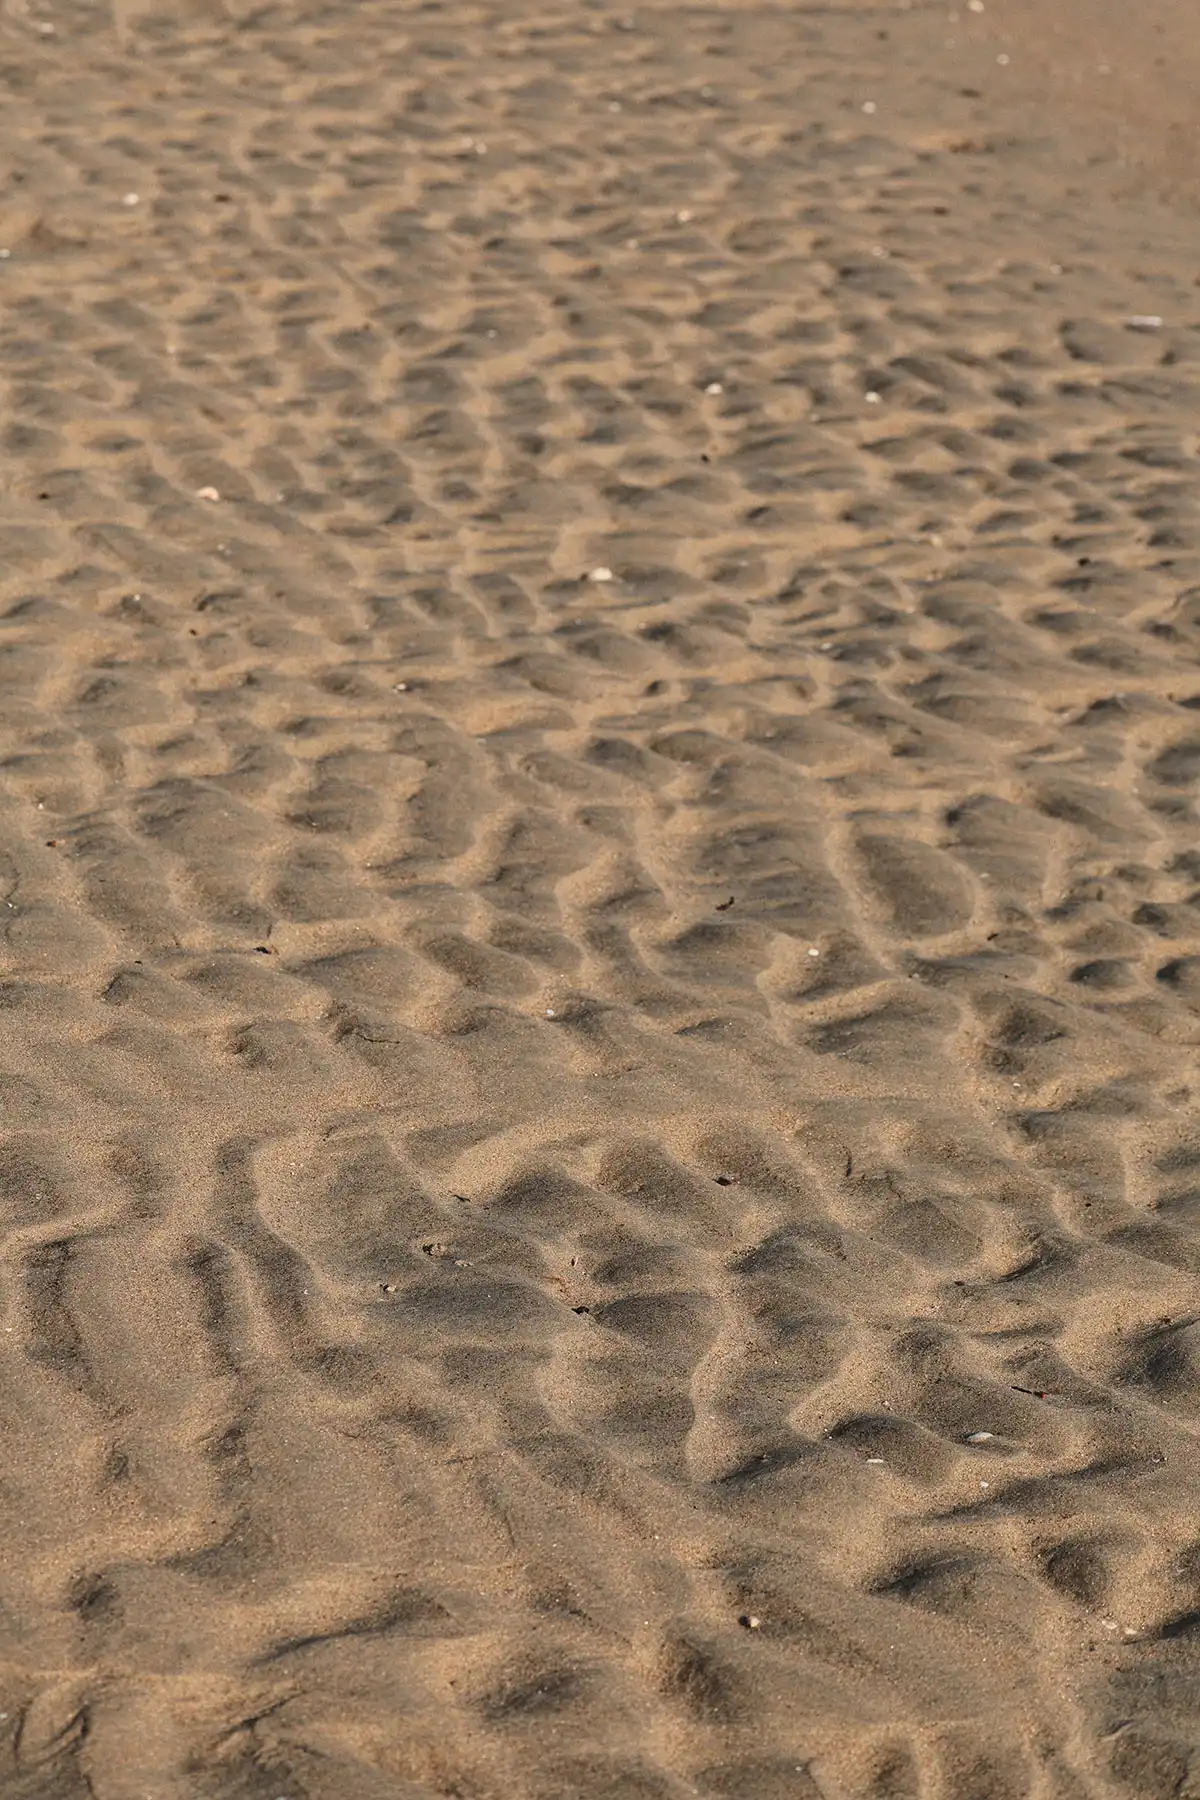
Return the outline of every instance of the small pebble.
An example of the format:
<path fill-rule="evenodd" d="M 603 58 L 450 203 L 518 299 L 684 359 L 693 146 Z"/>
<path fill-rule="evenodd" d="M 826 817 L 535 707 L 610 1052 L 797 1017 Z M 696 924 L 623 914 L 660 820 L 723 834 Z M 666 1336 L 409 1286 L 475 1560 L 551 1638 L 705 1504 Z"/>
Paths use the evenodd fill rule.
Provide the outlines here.
<path fill-rule="evenodd" d="M 547 1019 L 553 1019 L 556 1015 L 555 1009 L 551 1008 L 547 1008 L 544 1015 Z"/>
<path fill-rule="evenodd" d="M 871 115 L 875 114 L 877 110 L 877 104 L 873 101 L 867 101 L 862 104 L 862 110 L 864 114 Z"/>
<path fill-rule="evenodd" d="M 820 954 L 819 948 L 815 947 L 810 947 L 807 953 L 810 958 L 817 958 Z"/>
<path fill-rule="evenodd" d="M 1009 56 L 1005 53 L 1000 53 L 996 59 L 998 65 L 1003 66 L 1008 66 L 1010 62 Z"/>
<path fill-rule="evenodd" d="M 869 1457 L 865 1459 L 868 1464 L 881 1466 L 884 1465 L 884 1459 L 881 1457 Z"/>
<path fill-rule="evenodd" d="M 1133 315 L 1127 318 L 1125 322 L 1128 328 L 1141 331 L 1156 331 L 1162 328 L 1164 321 L 1160 315 Z"/>
<path fill-rule="evenodd" d="M 968 1435 L 966 1441 L 971 1444 L 978 1444 L 994 1440 L 994 1434 L 989 1431 L 984 1430 L 974 1432 Z"/>
<path fill-rule="evenodd" d="M 866 403 L 871 404 L 881 404 L 881 396 L 878 392 L 872 391 L 868 391 L 865 396 Z"/>
<path fill-rule="evenodd" d="M 609 568 L 602 566 L 594 569 L 590 572 L 589 579 L 598 583 L 605 583 L 614 580 L 613 571 Z"/>
<path fill-rule="evenodd" d="M 8 248 L 0 249 L 0 259 L 7 259 L 11 257 L 11 252 Z"/>
<path fill-rule="evenodd" d="M 196 497 L 211 502 L 218 502 L 221 496 L 219 492 L 215 487 L 209 486 L 205 486 L 196 490 Z"/>
<path fill-rule="evenodd" d="M 394 684 L 394 691 L 405 692 L 408 688 L 407 682 L 401 681 Z"/>
<path fill-rule="evenodd" d="M 122 196 L 122 204 L 128 207 L 133 207 L 139 205 L 140 197 L 136 192 L 128 192 Z"/>
<path fill-rule="evenodd" d="M 714 396 L 724 393 L 723 385 L 719 382 L 714 381 L 708 384 L 704 390 L 706 394 Z"/>
<path fill-rule="evenodd" d="M 985 0 L 967 0 L 968 11 L 978 14 L 982 14 L 985 10 Z"/>
<path fill-rule="evenodd" d="M 688 209 L 682 209 L 676 212 L 676 220 L 680 223 L 688 223 L 693 219 L 694 215 L 692 211 Z"/>

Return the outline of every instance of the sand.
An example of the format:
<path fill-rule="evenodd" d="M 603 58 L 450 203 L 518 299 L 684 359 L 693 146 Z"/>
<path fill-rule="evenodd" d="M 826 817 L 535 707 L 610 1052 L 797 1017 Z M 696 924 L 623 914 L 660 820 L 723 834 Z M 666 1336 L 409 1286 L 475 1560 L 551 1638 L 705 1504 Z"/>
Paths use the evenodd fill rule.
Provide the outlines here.
<path fill-rule="evenodd" d="M 9 0 L 0 25 L 0 923 L 0 1524 L 0 1794 L 10 1800 L 1183 1800 L 1200 1792 L 1200 1134 L 1195 1053 L 1200 1007 L 1200 288 L 1194 20 L 1180 4 L 709 5 L 367 1 L 358 6 Z"/>

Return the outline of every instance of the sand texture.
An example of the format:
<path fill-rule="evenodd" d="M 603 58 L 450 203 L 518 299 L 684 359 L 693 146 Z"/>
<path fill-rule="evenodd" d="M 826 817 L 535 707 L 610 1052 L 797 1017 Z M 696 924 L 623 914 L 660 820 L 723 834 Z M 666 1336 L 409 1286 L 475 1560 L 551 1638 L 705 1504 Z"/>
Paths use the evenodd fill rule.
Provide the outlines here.
<path fill-rule="evenodd" d="M 1200 1793 L 1200 837 L 1200 240 L 1186 160 L 1157 135 L 1103 141 L 1127 71 L 1052 105 L 1051 56 L 1003 14 L 911 5 L 269 4 L 8 0 L 0 27 L 0 1041 L 0 1797 L 43 1800 L 1191 1800 Z"/>

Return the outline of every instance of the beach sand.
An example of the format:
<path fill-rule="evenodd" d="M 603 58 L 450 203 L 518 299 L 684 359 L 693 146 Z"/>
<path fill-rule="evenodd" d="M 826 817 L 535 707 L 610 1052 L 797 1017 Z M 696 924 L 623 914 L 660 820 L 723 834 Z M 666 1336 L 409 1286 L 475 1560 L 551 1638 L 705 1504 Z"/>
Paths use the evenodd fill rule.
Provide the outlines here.
<path fill-rule="evenodd" d="M 1200 1793 L 1200 847 L 1200 177 L 1194 16 L 1180 3 L 708 5 L 462 0 L 198 4 L 8 0 L 0 24 L 0 1195 L 0 1795 L 22 1800 L 1175 1800 Z"/>

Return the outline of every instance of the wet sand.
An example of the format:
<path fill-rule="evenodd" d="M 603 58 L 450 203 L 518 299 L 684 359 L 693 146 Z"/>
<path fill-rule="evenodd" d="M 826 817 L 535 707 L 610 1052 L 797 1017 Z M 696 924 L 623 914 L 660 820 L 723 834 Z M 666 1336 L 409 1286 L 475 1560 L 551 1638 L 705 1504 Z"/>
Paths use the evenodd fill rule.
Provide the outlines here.
<path fill-rule="evenodd" d="M 1183 1800 L 1199 1770 L 1200 869 L 1195 794 L 1200 768 L 1200 308 L 1193 22 L 1181 5 L 851 6 L 197 5 L 10 4 L 0 20 L 0 808 L 0 1196 L 0 1793 L 39 1800 Z"/>

